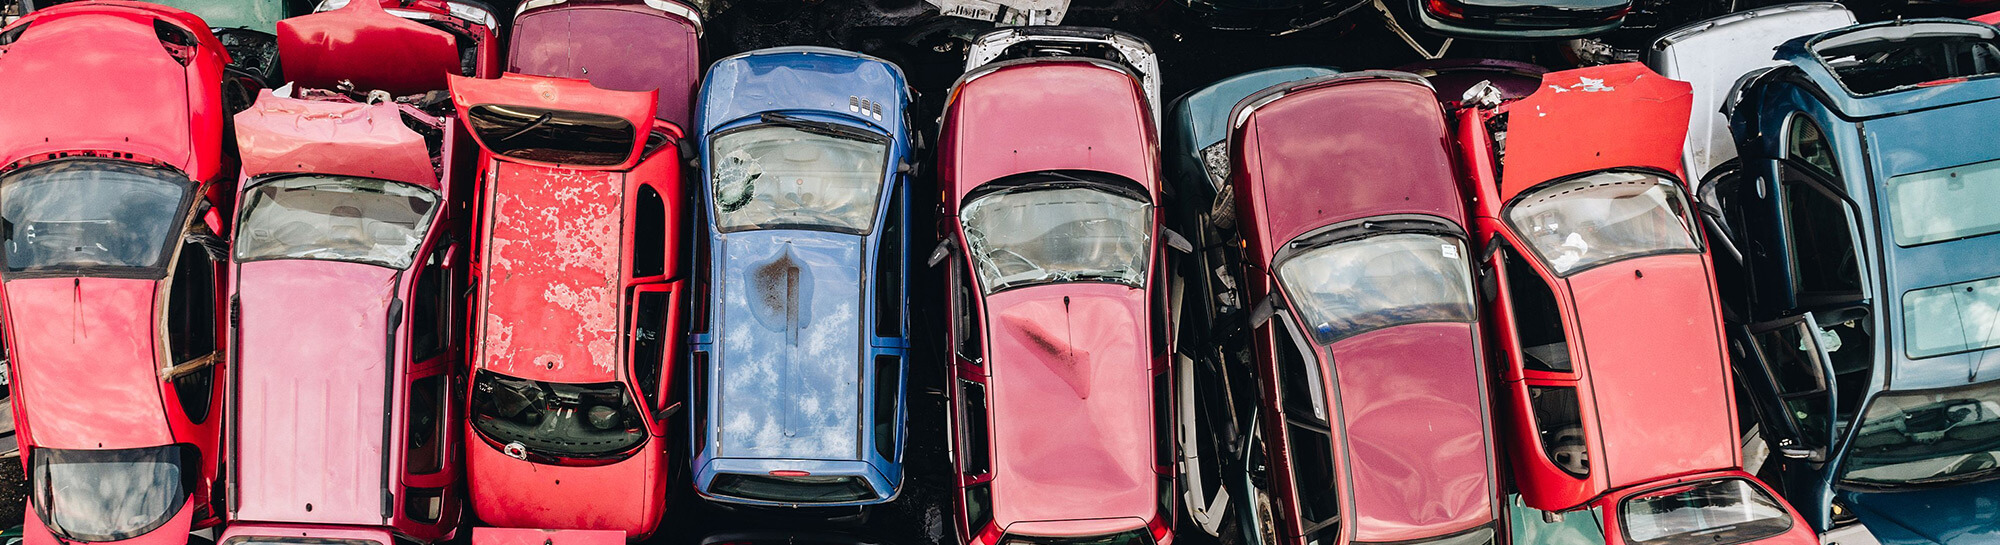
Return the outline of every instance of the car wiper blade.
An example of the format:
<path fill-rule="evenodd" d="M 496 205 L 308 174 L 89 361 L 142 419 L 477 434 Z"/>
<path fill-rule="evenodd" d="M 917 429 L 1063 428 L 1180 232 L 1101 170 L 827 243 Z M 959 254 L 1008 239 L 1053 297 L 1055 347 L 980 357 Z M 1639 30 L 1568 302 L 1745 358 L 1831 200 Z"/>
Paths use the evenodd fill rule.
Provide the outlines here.
<path fill-rule="evenodd" d="M 808 133 L 873 143 L 887 143 L 888 139 L 882 135 L 843 124 L 812 120 L 785 114 L 767 112 L 760 115 L 761 122 L 789 127 Z"/>

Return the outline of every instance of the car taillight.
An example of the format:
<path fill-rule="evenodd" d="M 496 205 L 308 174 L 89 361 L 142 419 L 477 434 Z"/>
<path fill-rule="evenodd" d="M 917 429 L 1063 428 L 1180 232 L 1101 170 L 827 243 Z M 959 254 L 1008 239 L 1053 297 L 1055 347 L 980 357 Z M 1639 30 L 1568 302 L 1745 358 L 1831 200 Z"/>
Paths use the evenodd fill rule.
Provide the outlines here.
<path fill-rule="evenodd" d="M 767 473 L 772 476 L 787 477 L 804 477 L 812 475 L 809 472 L 801 470 L 773 470 Z"/>
<path fill-rule="evenodd" d="M 1171 541 L 1172 533 L 1171 527 L 1160 518 L 1156 518 L 1148 523 L 1148 524 L 1154 544 L 1164 545 Z"/>
<path fill-rule="evenodd" d="M 1455 19 L 1463 19 L 1464 15 L 1463 10 L 1453 4 L 1448 0 L 1427 0 L 1425 10 L 1436 16 L 1445 17 Z"/>

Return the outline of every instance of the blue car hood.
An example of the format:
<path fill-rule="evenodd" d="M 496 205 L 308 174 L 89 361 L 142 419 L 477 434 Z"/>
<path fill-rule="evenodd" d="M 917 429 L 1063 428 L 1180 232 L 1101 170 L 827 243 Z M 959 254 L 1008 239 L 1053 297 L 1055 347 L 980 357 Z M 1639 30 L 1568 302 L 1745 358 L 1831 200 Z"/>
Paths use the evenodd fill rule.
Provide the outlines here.
<path fill-rule="evenodd" d="M 2000 479 L 1990 479 L 1982 482 L 1945 487 L 1889 492 L 1843 492 L 1843 497 L 1854 510 L 1859 519 L 1883 545 L 1979 545 L 2000 543 Z"/>
<path fill-rule="evenodd" d="M 904 76 L 896 66 L 880 59 L 846 51 L 819 47 L 799 46 L 759 50 L 716 61 L 705 76 L 698 116 L 702 134 L 709 134 L 726 124 L 764 112 L 781 111 L 806 111 L 843 115 L 865 120 L 892 135 L 905 135 L 903 107 L 910 101 Z"/>
<path fill-rule="evenodd" d="M 732 458 L 854 460 L 862 458 L 861 377 L 863 366 L 861 264 L 864 239 L 860 236 L 800 230 L 769 230 L 723 234 L 714 257 L 721 265 L 714 330 L 719 337 L 715 352 L 714 380 L 719 389 L 715 411 L 717 456 Z"/>

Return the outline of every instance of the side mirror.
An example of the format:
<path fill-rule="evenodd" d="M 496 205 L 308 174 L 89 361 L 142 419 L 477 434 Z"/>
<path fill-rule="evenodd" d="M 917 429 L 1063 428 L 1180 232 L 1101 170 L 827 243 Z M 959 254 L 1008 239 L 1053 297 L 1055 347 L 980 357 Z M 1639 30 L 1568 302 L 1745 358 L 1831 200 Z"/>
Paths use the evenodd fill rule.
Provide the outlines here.
<path fill-rule="evenodd" d="M 683 407 L 685 403 L 676 402 L 664 408 L 655 411 L 652 416 L 655 421 L 664 421 L 676 415 Z"/>
<path fill-rule="evenodd" d="M 1780 455 L 1786 458 L 1804 460 L 1811 463 L 1824 463 L 1827 459 L 1827 454 L 1825 448 L 1782 447 L 1778 447 L 1778 451 Z"/>
<path fill-rule="evenodd" d="M 1260 327 L 1271 320 L 1279 309 L 1284 308 L 1277 295 L 1266 295 L 1251 311 L 1249 317 L 1251 329 Z"/>
<path fill-rule="evenodd" d="M 1171 229 L 1162 229 L 1163 234 L 1167 246 L 1184 254 L 1190 254 L 1194 252 L 1194 247 L 1190 241 L 1177 232 Z"/>
<path fill-rule="evenodd" d="M 950 256 L 955 246 L 954 239 L 947 238 L 940 241 L 927 260 L 927 266 L 931 267 L 935 267 L 944 262 L 944 260 Z"/>

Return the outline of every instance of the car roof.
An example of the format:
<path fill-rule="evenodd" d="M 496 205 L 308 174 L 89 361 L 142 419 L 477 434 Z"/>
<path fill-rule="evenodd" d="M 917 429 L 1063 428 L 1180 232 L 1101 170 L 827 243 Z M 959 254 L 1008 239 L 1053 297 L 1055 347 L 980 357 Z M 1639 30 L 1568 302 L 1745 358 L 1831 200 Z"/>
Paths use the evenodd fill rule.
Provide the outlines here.
<path fill-rule="evenodd" d="M 1776 56 L 1796 68 L 1821 92 L 1816 94 L 1831 108 L 1846 118 L 1870 118 L 1993 98 L 2000 93 L 2000 79 L 1990 75 L 1971 78 L 1946 79 L 1933 82 L 1908 81 L 1905 88 L 1863 96 L 1849 92 L 1827 63 L 1813 52 L 1816 47 L 1837 47 L 1874 41 L 1897 42 L 1926 37 L 1951 36 L 1973 38 L 2000 46 L 2000 31 L 1987 24 L 1957 19 L 1924 18 L 1885 21 L 1849 26 L 1791 40 L 1778 48 Z"/>
<path fill-rule="evenodd" d="M 1137 182 L 1152 196 L 1158 193 L 1158 147 L 1150 110 L 1138 81 L 1130 73 L 1099 61 L 1054 57 L 1004 61 L 971 72 L 955 86 L 947 110 L 940 148 L 940 184 L 944 184 L 946 206 L 955 212 L 965 195 L 983 183 L 1018 174 L 1055 170 L 1078 170 L 1108 173 Z M 1050 123 L 1062 119 L 1060 128 Z"/>
<path fill-rule="evenodd" d="M 1507 105 L 1507 130 L 1498 195 L 1502 202 L 1510 201 L 1518 194 L 1544 182 L 1575 174 L 1614 168 L 1638 167 L 1658 170 L 1685 181 L 1681 156 L 1692 99 L 1691 85 L 1661 76 L 1639 63 L 1622 63 L 1547 73 L 1543 77 L 1543 86 L 1532 95 Z"/>
<path fill-rule="evenodd" d="M 763 112 L 778 111 L 805 111 L 831 113 L 854 123 L 866 122 L 899 139 L 906 133 L 904 109 L 911 97 L 903 73 L 896 65 L 877 58 L 848 51 L 822 47 L 796 46 L 761 49 L 721 59 L 712 64 L 703 81 L 697 116 L 703 138 L 726 125 Z"/>
<path fill-rule="evenodd" d="M 396 296 L 398 270 L 366 264 L 304 259 L 275 259 L 238 264 L 235 293 L 241 318 L 234 364 L 236 407 L 230 431 L 235 435 L 232 462 L 239 501 L 236 516 L 243 520 L 335 522 L 366 525 L 380 523 L 380 482 L 385 471 L 388 381 L 402 376 L 402 366 L 386 360 L 390 300 Z"/>
<path fill-rule="evenodd" d="M 1776 5 L 1738 12 L 1691 24 L 1669 33 L 1656 40 L 1648 64 L 1662 76 L 1689 82 L 1692 87 L 1693 103 L 1684 154 L 1688 177 L 1696 179 L 1705 176 L 1713 167 L 1736 157 L 1737 153 L 1727 117 L 1722 113 L 1731 94 L 1744 76 L 1760 69 L 1783 64 L 1775 56 L 1776 48 L 1794 37 L 1854 25 L 1855 16 L 1839 3 L 1815 2 Z"/>
<path fill-rule="evenodd" d="M 1252 199 L 1262 248 L 1267 251 L 1321 227 L 1366 217 L 1393 214 L 1421 214 L 1439 217 L 1463 228 L 1466 216 L 1445 115 L 1431 88 L 1413 75 L 1382 72 L 1354 72 L 1305 80 L 1286 87 L 1280 97 L 1278 87 L 1247 99 L 1235 113 L 1238 194 Z M 1369 123 L 1347 122 L 1367 118 Z"/>
<path fill-rule="evenodd" d="M 1176 125 L 1173 145 L 1175 154 L 1198 154 L 1202 149 L 1227 139 L 1230 125 L 1229 114 L 1237 103 L 1265 88 L 1307 78 L 1338 73 L 1337 69 L 1314 66 L 1287 66 L 1247 72 L 1226 78 L 1187 94 L 1175 100 L 1167 116 Z"/>
<path fill-rule="evenodd" d="M 601 383 L 620 378 L 622 305 L 621 274 L 627 262 L 621 248 L 625 216 L 625 176 L 619 172 L 557 169 L 493 159 L 484 195 L 480 297 L 474 318 L 478 320 L 477 367 L 524 379 L 571 383 Z"/>
<path fill-rule="evenodd" d="M 84 149 L 124 151 L 159 160 L 201 181 L 213 177 L 220 168 L 222 115 L 219 89 L 189 86 L 220 83 L 221 73 L 203 74 L 203 62 L 183 66 L 162 48 L 155 20 L 187 27 L 197 40 L 197 51 L 228 58 L 200 20 L 180 10 L 135 2 L 64 4 L 33 12 L 8 28 L 27 27 L 0 60 L 0 96 L 37 98 L 0 101 L 0 165 L 7 165 L 41 153 Z"/>
<path fill-rule="evenodd" d="M 1113 524 L 1136 527 L 1153 518 L 1158 500 L 1152 396 L 1152 363 L 1147 346 L 1147 291 L 1112 283 L 1066 283 L 1015 288 L 986 296 L 986 328 L 991 348 L 986 358 L 991 440 L 993 521 L 1004 530 L 1013 524 L 1097 518 L 1073 524 L 1097 528 L 1111 518 Z"/>
<path fill-rule="evenodd" d="M 159 284 L 152 280 L 83 277 L 14 279 L 5 281 L 7 316 L 35 318 L 11 320 L 7 323 L 14 371 L 13 381 L 26 425 L 36 446 L 69 449 L 115 449 L 160 446 L 176 442 L 166 418 L 157 352 L 155 299 Z"/>
<path fill-rule="evenodd" d="M 591 80 L 592 84 L 606 89 L 630 91 L 658 90 L 656 116 L 686 129 L 692 124 L 695 91 L 701 77 L 699 23 L 651 7 L 637 0 L 612 3 L 564 3 L 523 12 L 514 19 L 508 46 L 508 72 Z"/>

